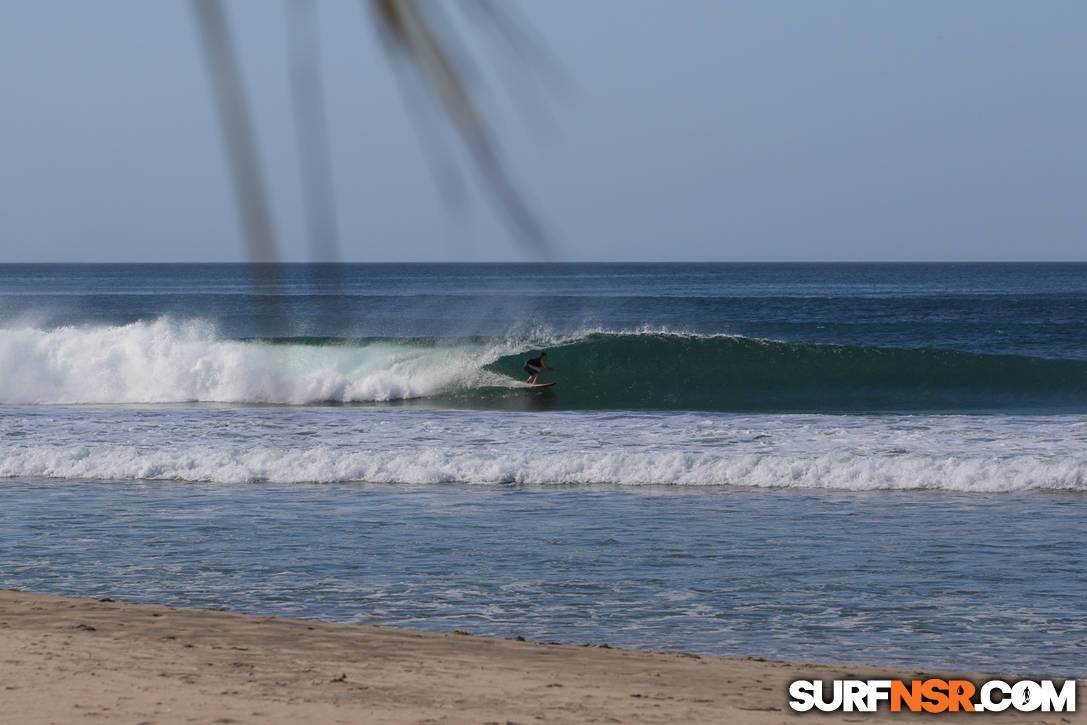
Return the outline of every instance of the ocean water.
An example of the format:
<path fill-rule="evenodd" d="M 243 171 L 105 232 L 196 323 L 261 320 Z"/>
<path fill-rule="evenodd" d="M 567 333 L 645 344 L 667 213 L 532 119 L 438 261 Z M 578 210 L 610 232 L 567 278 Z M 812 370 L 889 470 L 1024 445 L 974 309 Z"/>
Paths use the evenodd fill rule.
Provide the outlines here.
<path fill-rule="evenodd" d="M 256 271 L 237 265 L 0 265 L 0 586 L 355 622 L 728 655 L 1087 676 L 1087 265 L 1081 264 L 670 264 L 495 265 L 295 265 Z M 520 365 L 537 351 L 548 350 L 554 388 L 528 390 Z"/>

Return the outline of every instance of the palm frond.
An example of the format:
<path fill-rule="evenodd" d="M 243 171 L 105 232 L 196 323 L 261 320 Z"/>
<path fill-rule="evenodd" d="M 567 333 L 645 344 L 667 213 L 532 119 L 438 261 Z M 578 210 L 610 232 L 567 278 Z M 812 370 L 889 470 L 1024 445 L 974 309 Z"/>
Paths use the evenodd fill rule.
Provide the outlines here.
<path fill-rule="evenodd" d="M 330 145 L 323 90 L 319 68 L 316 8 L 314 0 L 286 0 L 288 15 L 289 67 L 301 177 L 302 197 L 305 214 L 311 261 L 333 263 L 340 259 L 340 247 Z"/>
<path fill-rule="evenodd" d="M 551 256 L 550 244 L 539 220 L 512 181 L 496 137 L 477 103 L 470 57 L 461 48 L 452 24 L 444 21 L 442 5 L 424 0 L 361 0 L 373 10 L 386 47 L 407 60 L 439 104 L 466 148 L 487 190 L 521 242 L 536 255 Z M 278 260 L 278 247 L 247 96 L 221 0 L 190 0 L 196 22 L 208 71 L 248 257 L 265 281 L 271 281 L 274 271 L 268 265 Z M 331 163 L 317 63 L 313 0 L 289 0 L 292 52 L 292 89 L 300 144 L 303 190 L 312 257 L 319 261 L 333 261 L 339 257 Z M 446 197 L 452 199 L 460 186 L 459 175 L 443 149 L 422 125 L 419 98 L 404 90 L 410 112 Z M 499 4 L 485 0 L 474 0 L 472 17 L 513 48 L 518 44 L 536 48 L 521 26 L 507 19 Z"/>
<path fill-rule="evenodd" d="M 257 150 L 255 132 L 239 65 L 224 10 L 219 0 L 191 0 L 211 84 L 220 127 L 249 259 L 256 264 L 266 265 L 278 261 L 278 246 L 267 199 L 266 186 Z"/>
<path fill-rule="evenodd" d="M 537 216 L 529 207 L 511 179 L 496 138 L 479 108 L 474 95 L 464 78 L 470 73 L 464 67 L 465 60 L 458 64 L 449 51 L 450 41 L 443 41 L 435 30 L 434 14 L 440 11 L 440 6 L 418 0 L 369 0 L 378 21 L 377 25 L 389 47 L 399 50 L 414 66 L 434 94 L 465 145 L 487 189 L 514 229 L 518 238 L 534 253 L 550 256 L 550 245 Z M 488 15 L 498 11 L 496 6 L 486 10 Z"/>

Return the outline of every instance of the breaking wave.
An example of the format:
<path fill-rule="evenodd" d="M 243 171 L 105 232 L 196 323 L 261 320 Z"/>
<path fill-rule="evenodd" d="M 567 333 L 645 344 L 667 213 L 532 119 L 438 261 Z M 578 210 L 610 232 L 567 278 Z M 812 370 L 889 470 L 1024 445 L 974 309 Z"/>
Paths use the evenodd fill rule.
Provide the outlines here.
<path fill-rule="evenodd" d="M 198 402 L 287 405 L 405 401 L 464 408 L 605 410 L 614 409 L 749 411 L 873 411 L 888 410 L 1087 409 L 1087 361 L 979 354 L 948 350 L 801 344 L 722 335 L 699 335 L 665 332 L 594 332 L 563 337 L 431 338 L 296 338 L 231 340 L 219 337 L 212 325 L 201 321 L 177 322 L 166 318 L 120 326 L 0 329 L 0 404 L 128 404 Z M 545 392 L 525 389 L 521 365 L 531 352 L 546 348 L 559 385 Z"/>

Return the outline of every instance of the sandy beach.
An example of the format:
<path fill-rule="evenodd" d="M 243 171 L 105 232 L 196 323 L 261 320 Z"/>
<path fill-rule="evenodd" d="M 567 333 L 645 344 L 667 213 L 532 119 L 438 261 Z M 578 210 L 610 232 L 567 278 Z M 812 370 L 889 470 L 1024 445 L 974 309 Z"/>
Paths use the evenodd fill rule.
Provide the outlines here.
<path fill-rule="evenodd" d="M 798 717 L 788 707 L 787 684 L 795 678 L 915 678 L 933 672 L 713 657 L 495 639 L 456 632 L 440 634 L 98 600 L 67 598 L 7 590 L 0 592 L 0 723 L 124 722 L 129 723 L 527 723 L 531 722 L 774 723 Z M 1081 713 L 987 714 L 985 718 L 1006 722 L 1087 722 Z M 826 721 L 913 719 L 917 716 L 881 712 L 874 715 L 816 715 Z"/>

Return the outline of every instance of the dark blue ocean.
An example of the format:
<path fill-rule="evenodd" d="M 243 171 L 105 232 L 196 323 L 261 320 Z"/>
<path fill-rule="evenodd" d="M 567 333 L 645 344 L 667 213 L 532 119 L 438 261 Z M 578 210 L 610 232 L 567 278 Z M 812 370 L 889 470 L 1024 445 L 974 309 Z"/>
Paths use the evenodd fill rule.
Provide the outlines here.
<path fill-rule="evenodd" d="M 1087 264 L 867 264 L 281 265 L 116 265 L 0 265 L 0 586 L 345 621 L 730 655 L 1087 676 L 1087 316 Z M 547 350 L 552 389 L 528 389 L 522 363 Z"/>

